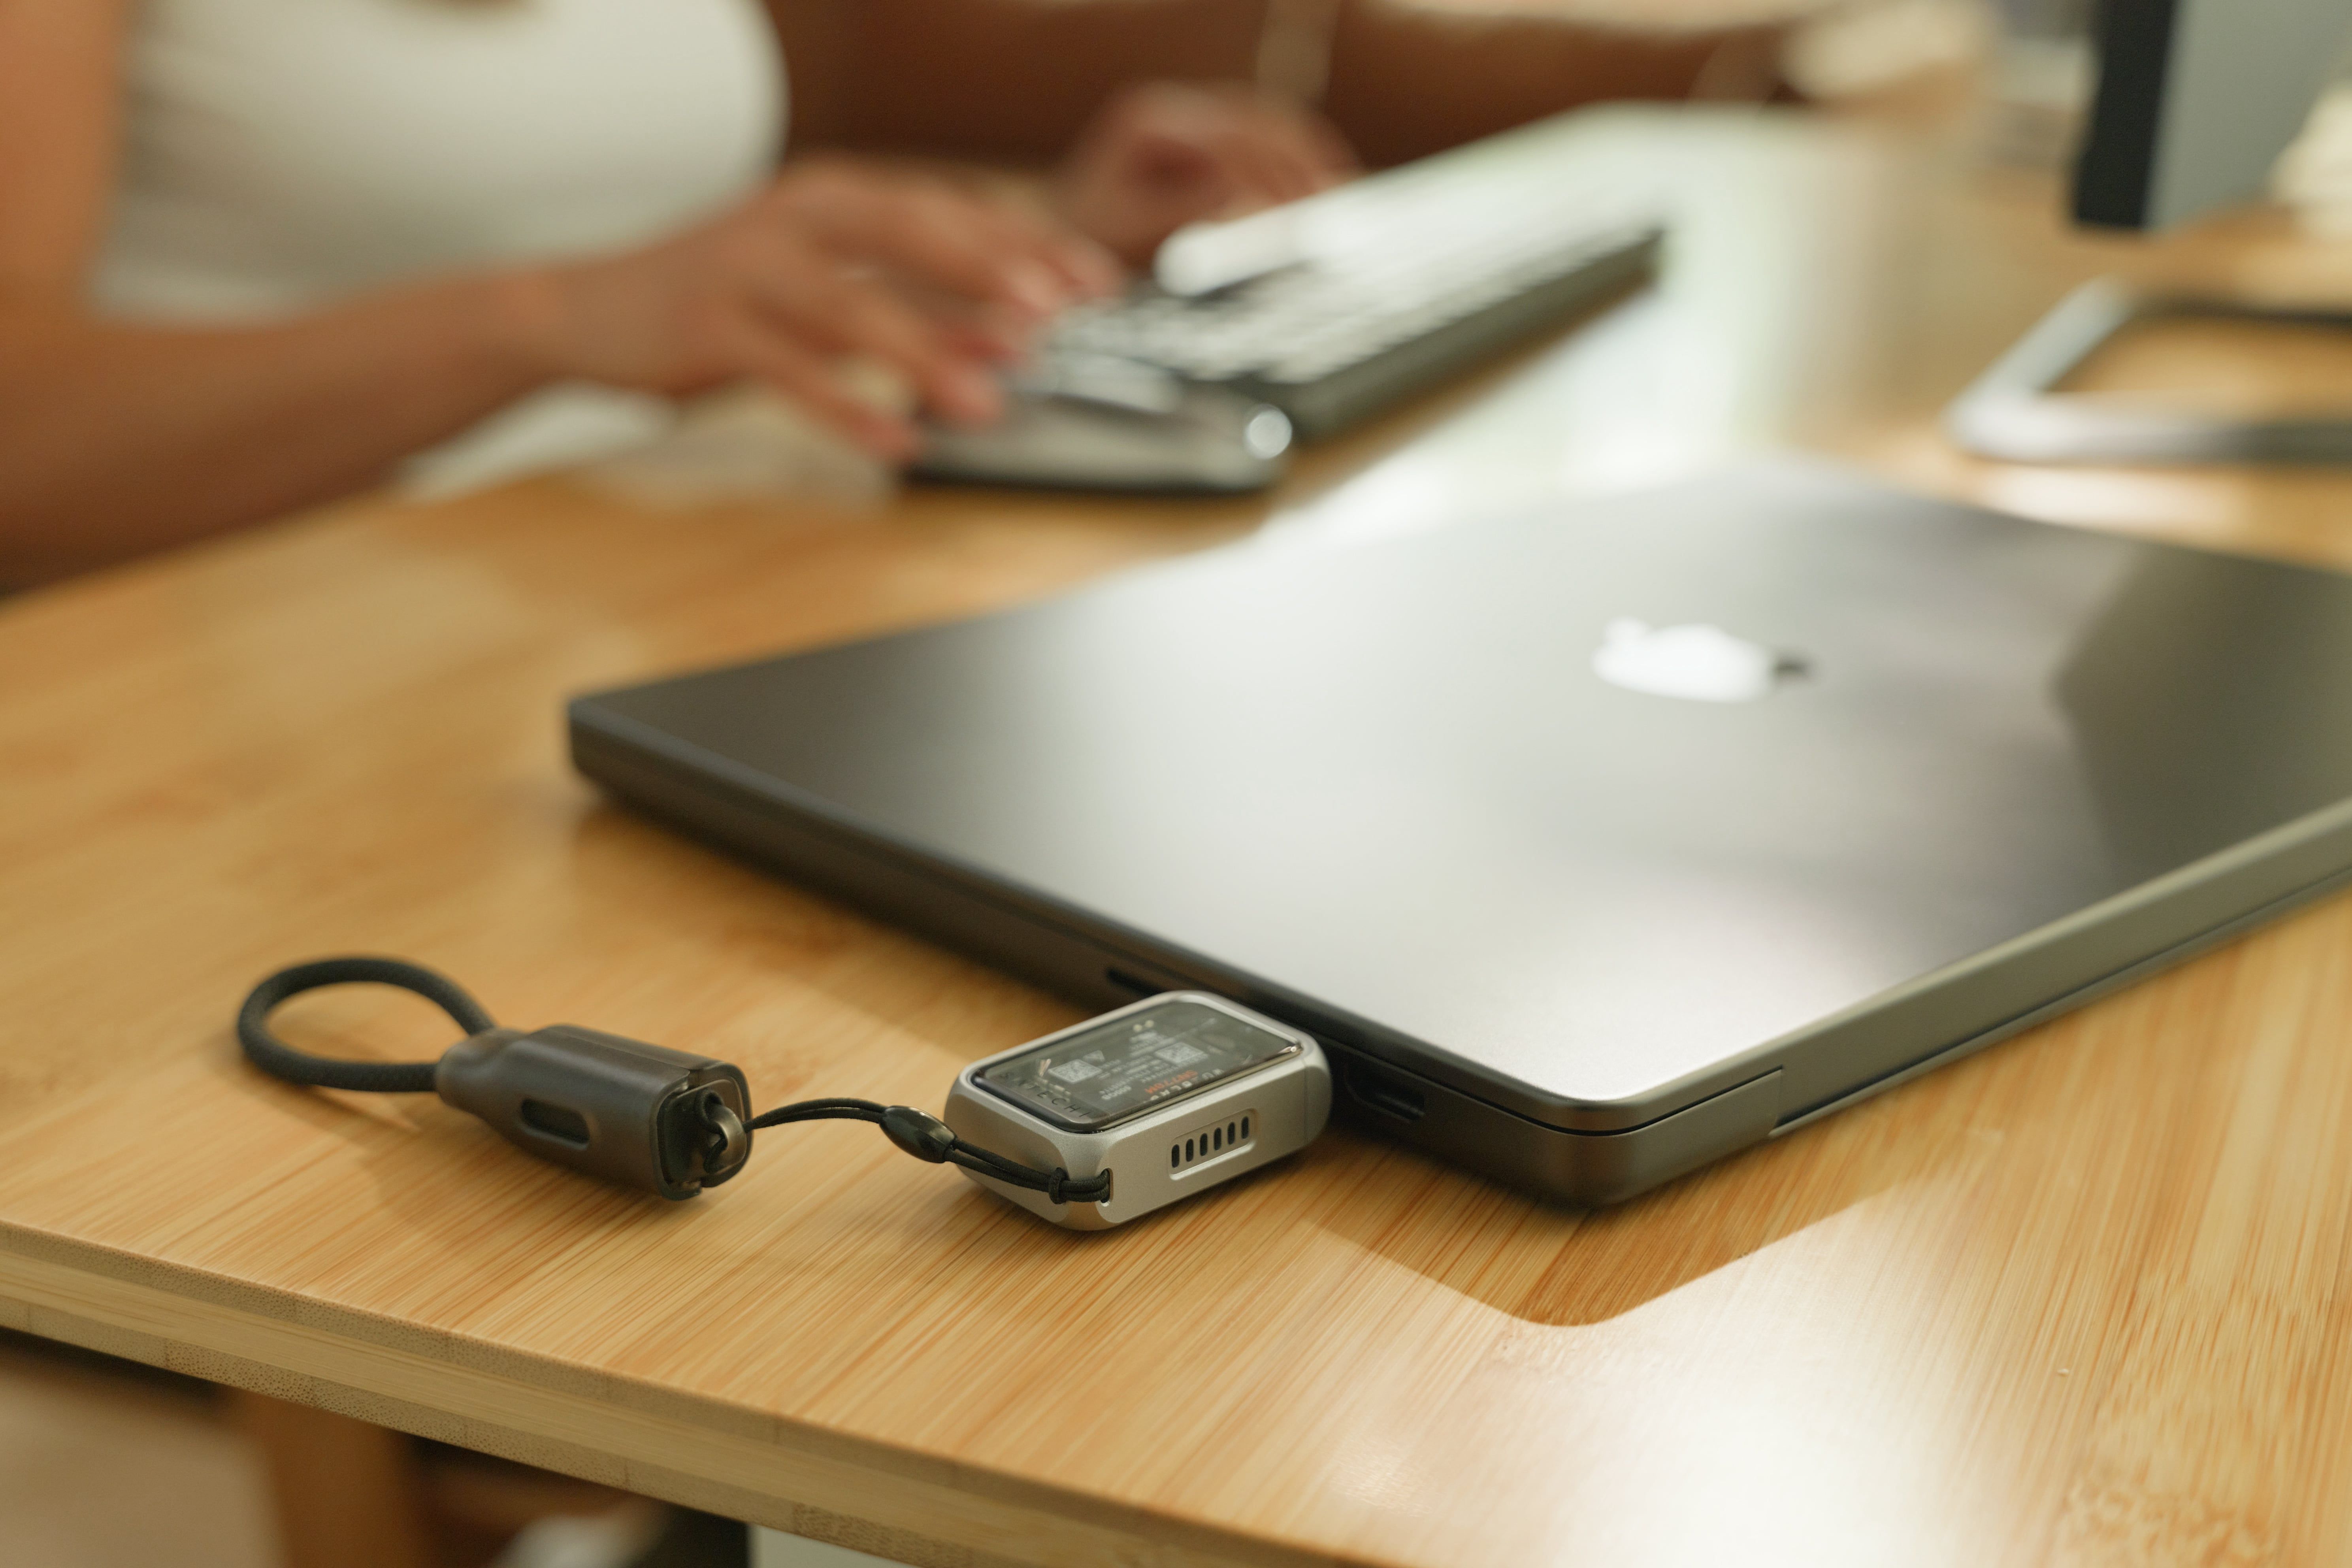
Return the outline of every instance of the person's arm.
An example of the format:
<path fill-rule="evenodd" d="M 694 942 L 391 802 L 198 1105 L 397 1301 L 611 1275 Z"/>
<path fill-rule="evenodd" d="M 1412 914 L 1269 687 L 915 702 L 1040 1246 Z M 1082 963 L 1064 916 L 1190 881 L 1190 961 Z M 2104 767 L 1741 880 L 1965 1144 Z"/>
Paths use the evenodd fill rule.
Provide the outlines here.
<path fill-rule="evenodd" d="M 1333 37 L 1325 110 L 1370 164 L 1403 163 L 1579 105 L 1606 100 L 1705 98 L 1758 101 L 1776 92 L 1781 26 L 1643 23 L 1643 16 L 1706 17 L 1707 5 L 1624 6 L 1626 23 L 1612 26 L 1546 14 L 1540 8 L 1432 4 L 1427 0 L 1344 0 Z"/>
<path fill-rule="evenodd" d="M 494 284 L 467 280 L 374 299 L 286 326 L 247 331 L 181 331 L 96 323 L 50 293 L 19 291 L 0 302 L 0 584 L 20 585 L 52 579 L 354 491 L 382 479 L 399 459 L 459 430 L 545 380 Z"/>
<path fill-rule="evenodd" d="M 1266 0 L 767 0 L 781 33 L 793 82 L 793 145 L 931 153 L 1042 165 L 1059 158 L 1119 87 L 1147 80 L 1241 82 L 1251 79 Z"/>
<path fill-rule="evenodd" d="M 984 365 L 1013 335 L 1074 296 L 1111 287 L 1116 269 L 1090 250 L 1023 218 L 921 182 L 824 163 L 803 166 L 702 228 L 620 258 L 422 283 L 272 326 L 240 330 L 164 330 L 110 323 L 92 317 L 82 299 L 113 181 L 121 56 L 132 0 L 0 0 L 0 584 L 39 581 L 349 492 L 384 477 L 401 459 L 543 383 L 570 377 L 677 395 L 749 377 L 767 382 L 879 452 L 903 456 L 914 441 L 906 419 L 853 398 L 835 374 L 841 359 L 864 356 L 893 366 L 929 406 L 955 418 L 987 418 L 1001 405 Z M 911 304 L 907 281 L 966 313 L 960 324 Z"/>
<path fill-rule="evenodd" d="M 1252 81 L 1273 0 L 771 0 L 794 70 L 794 137 L 812 144 L 956 154 L 1042 163 L 1061 155 L 1120 87 L 1147 80 Z M 1628 0 L 1622 26 L 1602 26 L 1534 5 L 1427 4 L 1421 0 L 1339 0 L 1324 108 L 1369 163 L 1396 163 L 1582 103 L 1610 99 L 1760 96 L 1769 89 L 1779 28 L 1706 26 L 1705 2 L 1670 7 Z"/>

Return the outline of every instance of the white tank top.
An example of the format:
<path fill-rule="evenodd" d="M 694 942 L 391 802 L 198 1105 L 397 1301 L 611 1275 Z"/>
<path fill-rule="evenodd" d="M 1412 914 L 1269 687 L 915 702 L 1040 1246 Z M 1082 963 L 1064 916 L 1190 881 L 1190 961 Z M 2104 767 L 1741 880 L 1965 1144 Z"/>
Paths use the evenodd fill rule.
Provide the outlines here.
<path fill-rule="evenodd" d="M 185 323 L 255 322 L 285 317 L 373 288 L 441 272 L 604 252 L 646 243 L 730 205 L 768 177 L 780 153 L 785 106 L 781 58 L 760 0 L 142 0 L 125 67 L 126 143 L 111 224 L 93 277 L 93 303 L 110 316 Z M 589 456 L 658 434 L 669 416 L 662 401 L 599 388 L 564 387 L 534 395 L 417 463 L 416 473 L 436 489 L 468 484 Z"/>

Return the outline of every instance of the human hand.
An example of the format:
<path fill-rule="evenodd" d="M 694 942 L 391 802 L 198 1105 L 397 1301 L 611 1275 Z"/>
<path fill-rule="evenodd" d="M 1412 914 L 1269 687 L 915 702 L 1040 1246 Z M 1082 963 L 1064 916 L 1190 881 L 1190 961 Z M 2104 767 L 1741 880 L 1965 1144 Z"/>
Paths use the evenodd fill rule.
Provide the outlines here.
<path fill-rule="evenodd" d="M 877 360 L 902 376 L 924 406 L 951 420 L 982 424 L 1003 413 L 1003 397 L 990 366 L 1016 355 L 1029 331 L 1067 304 L 1117 289 L 1118 267 L 1090 242 L 939 183 L 828 159 L 797 165 L 734 210 L 665 242 L 615 258 L 540 268 L 512 279 L 522 343 L 547 373 L 678 396 L 745 378 L 763 382 L 881 457 L 905 458 L 918 443 L 908 419 L 853 394 L 839 374 L 846 360 Z"/>
<path fill-rule="evenodd" d="M 1337 131 L 1320 117 L 1244 87 L 1150 83 L 1127 89 L 1109 100 L 1076 142 L 1056 181 L 1057 206 L 1074 227 L 1132 263 L 1144 265 L 1168 235 L 1187 222 L 1237 214 L 1312 195 L 1359 173 L 1355 157 Z"/>

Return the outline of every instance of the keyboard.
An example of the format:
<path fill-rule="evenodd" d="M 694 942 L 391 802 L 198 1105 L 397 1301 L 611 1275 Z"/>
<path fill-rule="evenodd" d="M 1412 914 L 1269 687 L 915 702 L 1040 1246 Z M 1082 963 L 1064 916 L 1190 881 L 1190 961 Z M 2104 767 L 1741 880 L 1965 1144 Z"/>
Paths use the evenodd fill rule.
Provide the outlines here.
<path fill-rule="evenodd" d="M 1039 370 L 1043 382 L 1081 387 L 1116 383 L 1105 368 L 1125 364 L 1195 384 L 1219 386 L 1281 410 L 1302 439 L 1333 435 L 1538 331 L 1582 312 L 1650 274 L 1664 231 L 1661 204 L 1627 185 L 1574 167 L 1563 155 L 1579 128 L 1570 117 L 1507 133 L 1247 218 L 1181 231 L 1161 249 L 1153 280 L 1122 300 L 1070 312 L 1047 339 Z"/>

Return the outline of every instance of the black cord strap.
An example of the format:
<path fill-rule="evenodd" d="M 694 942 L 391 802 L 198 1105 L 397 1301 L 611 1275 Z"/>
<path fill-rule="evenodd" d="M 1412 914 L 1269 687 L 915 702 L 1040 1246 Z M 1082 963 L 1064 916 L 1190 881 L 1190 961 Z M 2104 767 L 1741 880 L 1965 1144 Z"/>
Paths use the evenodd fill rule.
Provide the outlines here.
<path fill-rule="evenodd" d="M 497 1027 L 489 1013 L 455 981 L 420 965 L 392 958 L 358 956 L 321 960 L 290 966 L 266 978 L 248 994 L 237 1016 L 237 1034 L 245 1054 L 255 1066 L 274 1077 L 300 1085 L 371 1092 L 435 1092 L 436 1063 L 357 1062 L 313 1056 L 288 1046 L 268 1028 L 268 1019 L 277 1007 L 298 994 L 335 984 L 378 984 L 406 990 L 435 1002 L 471 1037 Z M 1110 1173 L 1074 1180 L 1065 1169 L 1042 1170 L 967 1143 L 938 1119 L 916 1109 L 853 1099 L 826 1099 L 791 1103 L 753 1118 L 745 1125 L 754 1130 L 806 1121 L 841 1119 L 876 1123 L 901 1150 L 933 1163 L 946 1163 L 1046 1196 L 1054 1204 L 1098 1201 L 1109 1196 Z"/>
<path fill-rule="evenodd" d="M 239 1040 L 248 1059 L 270 1075 L 302 1085 L 369 1092 L 433 1092 L 436 1063 L 386 1063 L 347 1061 L 310 1055 L 289 1047 L 268 1027 L 268 1019 L 278 1006 L 298 994 L 340 984 L 379 984 L 409 991 L 436 1003 L 469 1037 L 497 1026 L 487 1010 L 454 981 L 423 966 L 390 958 L 357 956 L 328 959 L 291 966 L 266 978 L 247 995 L 236 1021 Z"/>

